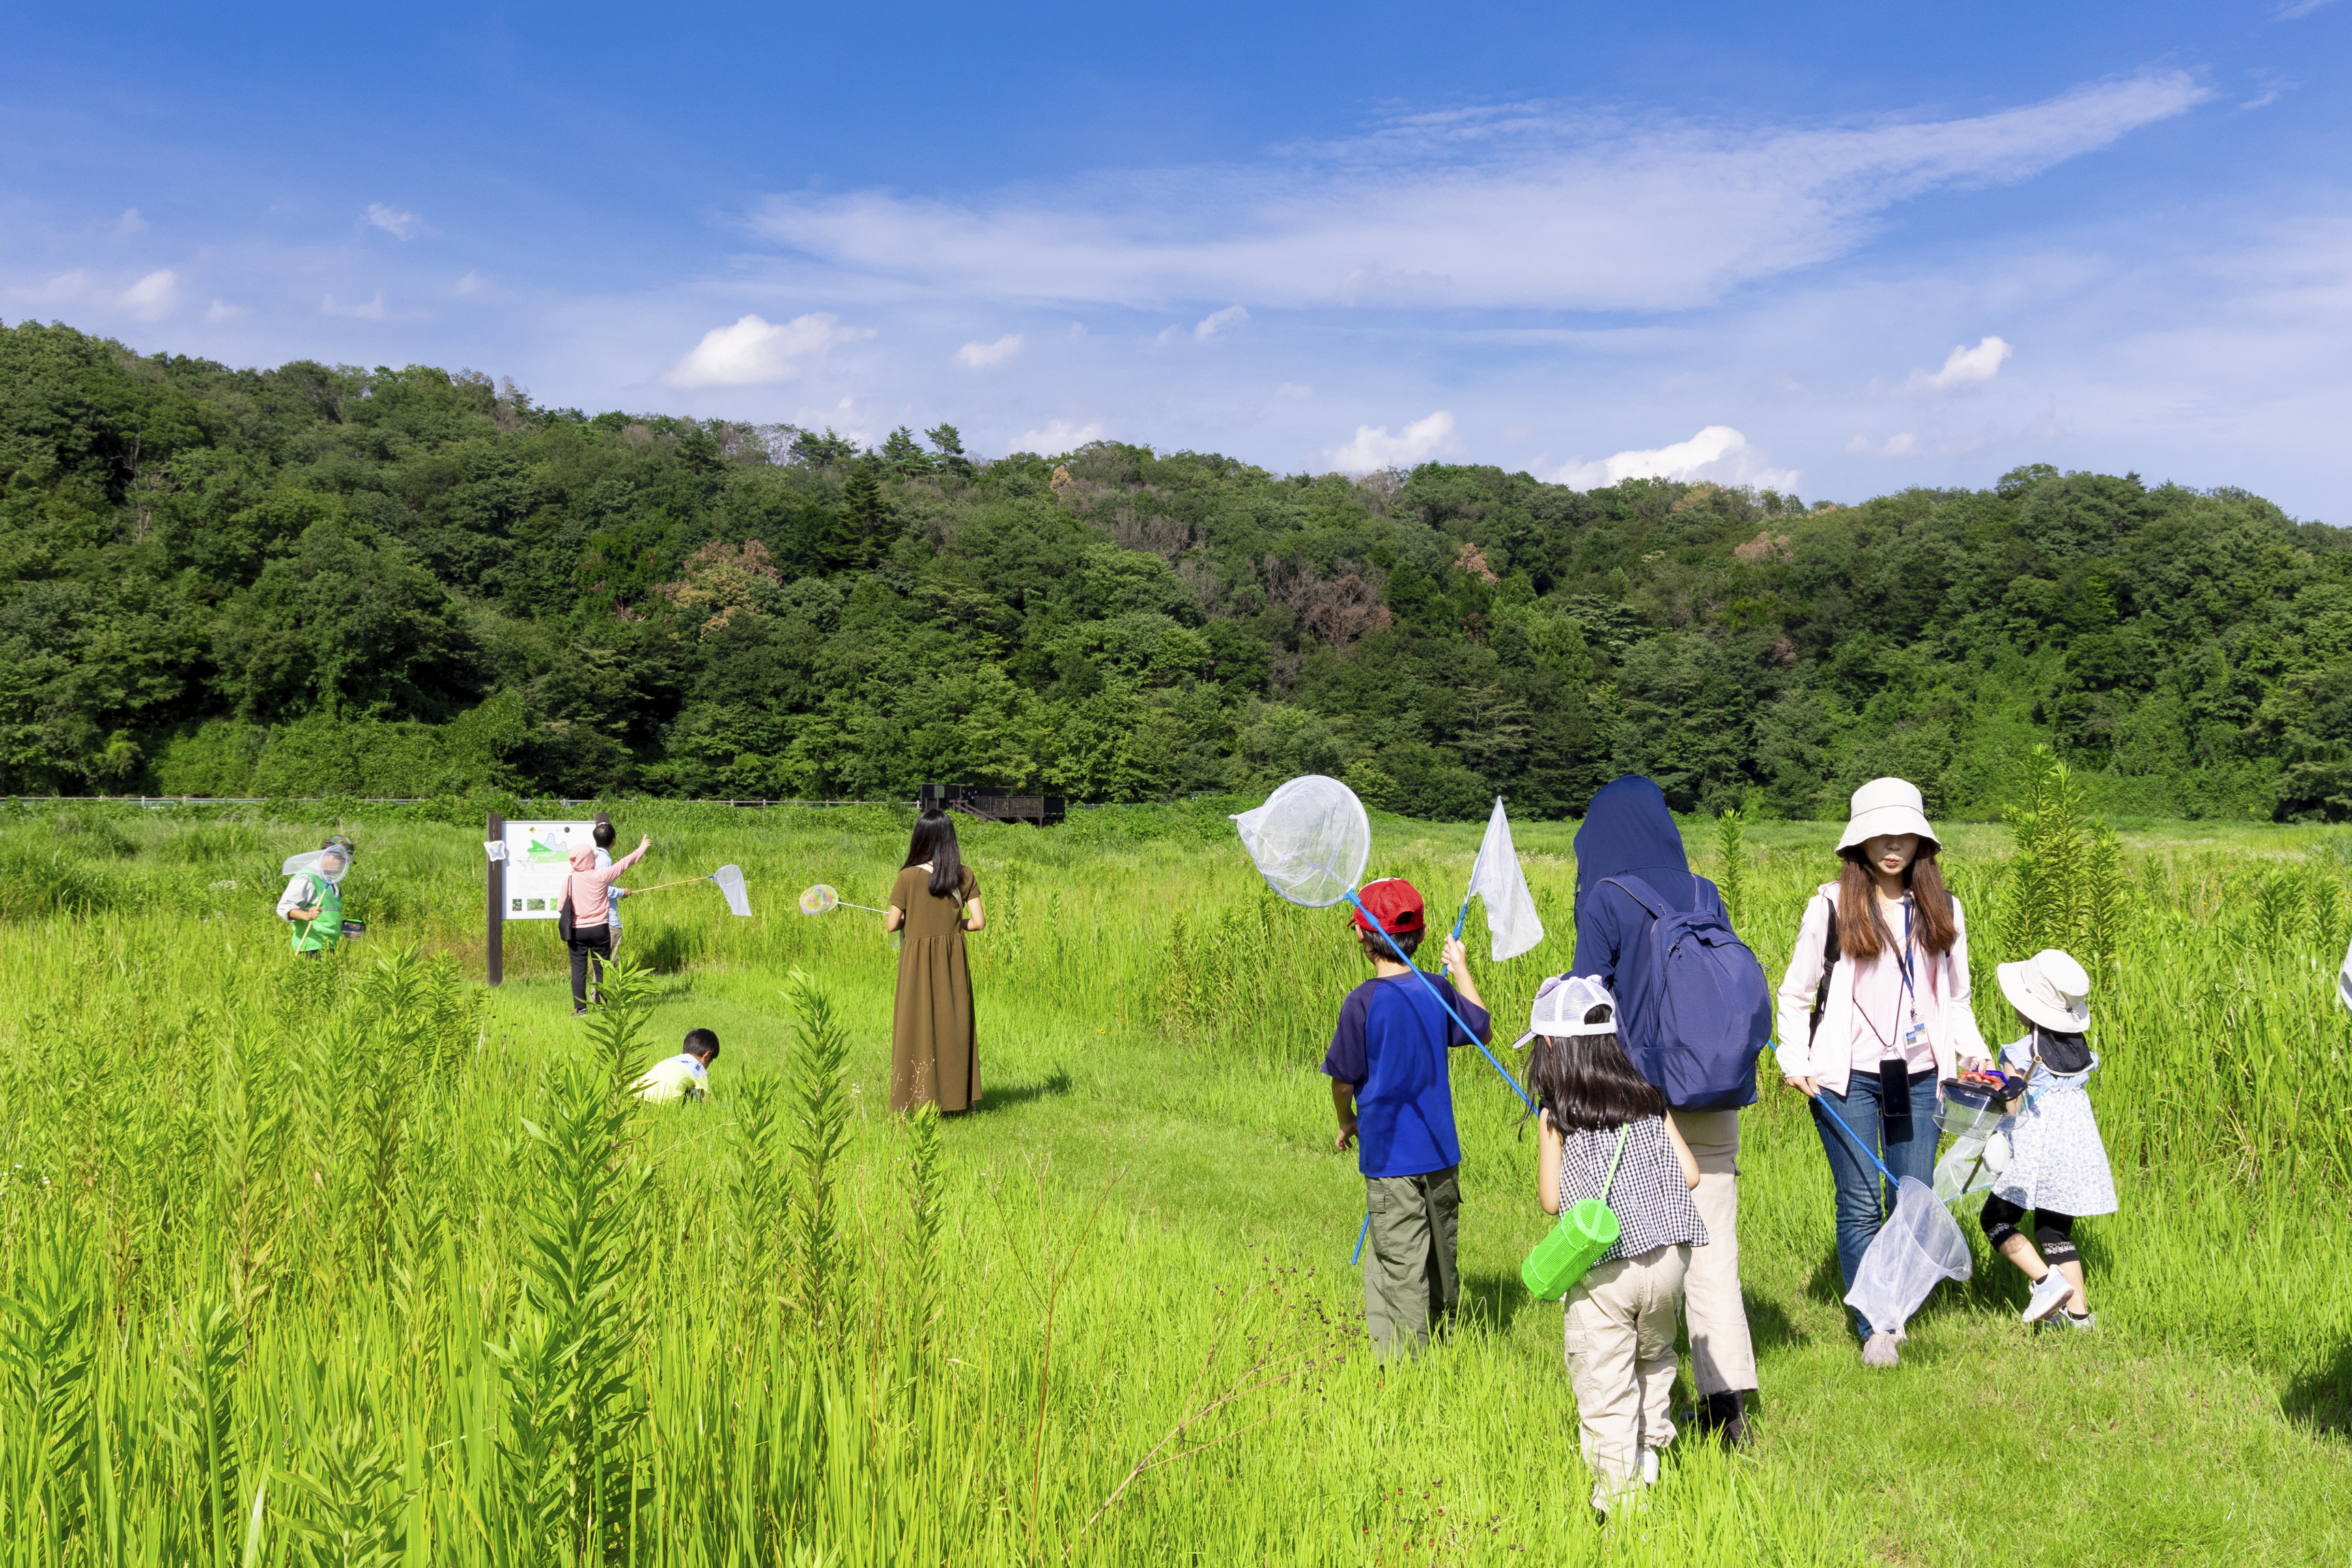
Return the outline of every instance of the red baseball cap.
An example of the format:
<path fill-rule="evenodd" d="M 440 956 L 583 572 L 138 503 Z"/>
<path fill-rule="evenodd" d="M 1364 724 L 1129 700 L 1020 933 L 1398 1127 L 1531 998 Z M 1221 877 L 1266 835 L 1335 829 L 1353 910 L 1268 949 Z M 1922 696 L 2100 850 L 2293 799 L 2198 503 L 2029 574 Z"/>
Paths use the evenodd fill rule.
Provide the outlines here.
<path fill-rule="evenodd" d="M 1359 893 L 1361 911 L 1351 911 L 1351 921 L 1358 928 L 1369 932 L 1375 928 L 1365 920 L 1362 911 L 1370 911 L 1390 936 L 1421 932 L 1424 927 L 1424 903 L 1421 893 L 1409 882 L 1401 878 L 1383 878 L 1366 884 Z"/>

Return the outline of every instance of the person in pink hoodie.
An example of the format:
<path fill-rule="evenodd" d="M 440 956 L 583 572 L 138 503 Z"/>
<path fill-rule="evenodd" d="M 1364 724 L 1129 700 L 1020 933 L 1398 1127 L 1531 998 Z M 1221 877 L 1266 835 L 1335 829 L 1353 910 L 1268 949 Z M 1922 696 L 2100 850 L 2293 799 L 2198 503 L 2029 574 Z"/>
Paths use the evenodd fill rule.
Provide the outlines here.
<path fill-rule="evenodd" d="M 635 850 L 600 869 L 596 864 L 597 851 L 593 842 L 583 842 L 571 851 L 565 896 L 572 908 L 572 929 L 569 946 L 573 1016 L 583 1016 L 587 1010 L 590 965 L 593 960 L 595 979 L 600 986 L 604 965 L 612 956 L 610 915 L 612 882 L 643 857 L 650 846 L 650 837 L 644 837 Z M 601 1005 L 601 990 L 596 998 Z"/>

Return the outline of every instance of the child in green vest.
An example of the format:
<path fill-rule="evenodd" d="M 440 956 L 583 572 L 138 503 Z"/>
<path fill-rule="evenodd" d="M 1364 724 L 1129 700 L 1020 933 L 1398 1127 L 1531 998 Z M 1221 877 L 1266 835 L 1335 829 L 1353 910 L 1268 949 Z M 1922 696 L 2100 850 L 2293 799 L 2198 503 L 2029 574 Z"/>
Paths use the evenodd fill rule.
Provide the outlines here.
<path fill-rule="evenodd" d="M 350 840 L 339 834 L 331 836 L 317 852 L 291 858 L 285 868 L 290 878 L 277 905 L 277 915 L 291 925 L 291 949 L 299 956 L 312 957 L 341 946 L 344 923 L 340 883 L 349 869 L 355 851 Z"/>

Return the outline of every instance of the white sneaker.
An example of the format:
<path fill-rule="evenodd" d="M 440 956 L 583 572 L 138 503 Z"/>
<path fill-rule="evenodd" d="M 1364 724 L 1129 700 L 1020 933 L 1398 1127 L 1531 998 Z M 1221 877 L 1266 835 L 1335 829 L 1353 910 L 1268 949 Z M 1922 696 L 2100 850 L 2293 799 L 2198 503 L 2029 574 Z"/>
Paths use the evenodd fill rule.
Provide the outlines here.
<path fill-rule="evenodd" d="M 1658 1449 L 1645 1447 L 1642 1451 L 1640 1460 L 1640 1476 L 1643 1486 L 1654 1486 L 1659 1479 L 1660 1462 Z"/>
<path fill-rule="evenodd" d="M 1879 1332 L 1873 1333 L 1862 1349 L 1861 1361 L 1864 1365 L 1876 1367 L 1892 1367 L 1899 1364 L 1899 1353 L 1897 1347 L 1897 1336 L 1890 1333 Z"/>
<path fill-rule="evenodd" d="M 2050 1316 L 2072 1295 L 2072 1285 L 2060 1270 L 2053 1268 L 2049 1270 L 2041 1280 L 2034 1283 L 2029 1301 L 2022 1312 L 2021 1322 L 2029 1324 L 2036 1323 Z"/>
<path fill-rule="evenodd" d="M 2095 1312 L 2077 1317 L 2070 1312 L 2058 1314 L 2058 1321 L 2077 1333 L 2091 1333 L 2095 1331 L 2097 1323 Z"/>

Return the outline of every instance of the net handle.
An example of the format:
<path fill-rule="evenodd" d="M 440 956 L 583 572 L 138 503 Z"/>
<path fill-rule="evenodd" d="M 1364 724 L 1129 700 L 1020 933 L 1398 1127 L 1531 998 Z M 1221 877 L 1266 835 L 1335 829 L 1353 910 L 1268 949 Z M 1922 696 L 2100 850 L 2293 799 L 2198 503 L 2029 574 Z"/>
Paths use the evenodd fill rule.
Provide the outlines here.
<path fill-rule="evenodd" d="M 1470 1028 L 1446 1001 L 1429 976 L 1413 965 L 1381 923 L 1365 909 L 1354 889 L 1344 895 L 1368 925 L 1380 933 L 1400 962 L 1417 977 L 1434 999 L 1522 1101 L 1531 1114 L 1537 1108 L 1520 1084 L 1502 1065 L 1480 1038 L 1477 1031 Z"/>

